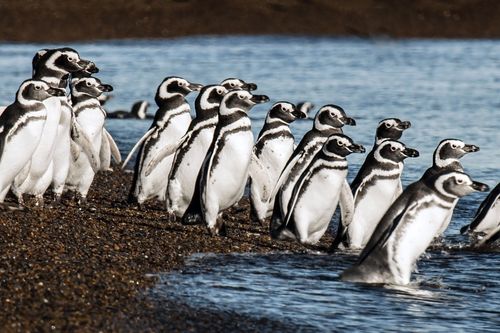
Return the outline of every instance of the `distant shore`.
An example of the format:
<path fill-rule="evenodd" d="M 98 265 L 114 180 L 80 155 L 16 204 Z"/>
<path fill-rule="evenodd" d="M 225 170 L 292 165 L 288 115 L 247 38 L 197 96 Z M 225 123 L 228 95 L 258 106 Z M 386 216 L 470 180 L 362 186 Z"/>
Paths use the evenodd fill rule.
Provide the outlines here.
<path fill-rule="evenodd" d="M 266 228 L 249 221 L 248 199 L 243 199 L 238 208 L 231 209 L 222 215 L 228 226 L 228 237 L 210 237 L 205 226 L 184 226 L 177 222 L 169 221 L 159 202 L 149 202 L 144 212 L 128 205 L 126 199 L 133 174 L 117 171 L 98 174 L 90 190 L 88 206 L 79 207 L 71 197 L 63 197 L 63 205 L 53 208 L 47 207 L 43 209 L 29 208 L 23 211 L 0 211 L 0 331 L 80 331 L 84 332 L 111 331 L 221 331 L 258 332 L 262 328 L 289 331 L 284 323 L 267 319 L 257 320 L 233 313 L 221 313 L 198 309 L 169 300 L 158 300 L 147 297 L 147 292 L 157 281 L 154 274 L 181 268 L 186 258 L 195 253 L 265 253 L 282 251 L 305 252 L 304 247 L 294 242 L 271 241 Z M 331 235 L 326 235 L 316 249 L 326 251 L 332 240 Z M 50 206 L 50 195 L 46 195 L 46 201 Z"/>
<path fill-rule="evenodd" d="M 263 35 L 274 34 L 297 35 L 378 37 L 403 38 L 500 38 L 500 2 L 493 0 L 422 0 L 408 1 L 386 0 L 257 0 L 253 1 L 241 0 L 140 0 L 122 1 L 118 0 L 56 1 L 30 1 L 4 0 L 0 3 L 0 41 L 33 42 L 59 42 L 138 38 L 167 38 L 198 35 Z"/>

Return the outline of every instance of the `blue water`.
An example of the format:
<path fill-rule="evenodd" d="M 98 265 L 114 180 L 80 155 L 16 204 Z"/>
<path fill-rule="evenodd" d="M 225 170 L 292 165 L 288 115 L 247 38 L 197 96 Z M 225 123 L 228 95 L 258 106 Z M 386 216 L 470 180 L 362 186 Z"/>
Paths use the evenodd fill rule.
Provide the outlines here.
<path fill-rule="evenodd" d="M 259 84 L 258 92 L 270 96 L 272 102 L 283 100 L 294 102 L 308 100 L 319 106 L 330 103 L 341 105 L 357 122 L 358 126 L 346 128 L 345 132 L 358 142 L 370 148 L 377 122 L 389 116 L 412 121 L 412 128 L 405 132 L 402 141 L 421 152 L 420 158 L 407 160 L 403 177 L 404 186 L 416 180 L 431 163 L 433 149 L 441 139 L 452 137 L 481 146 L 480 152 L 464 157 L 463 164 L 467 172 L 475 179 L 493 186 L 500 181 L 500 41 L 393 40 L 372 40 L 290 37 L 198 37 L 155 41 L 130 41 L 71 44 L 85 58 L 93 60 L 102 70 L 97 76 L 114 87 L 113 97 L 106 106 L 107 110 L 128 109 L 136 100 L 145 99 L 153 104 L 148 112 L 154 113 L 154 92 L 165 76 L 178 75 L 197 83 L 214 83 L 228 77 L 237 77 Z M 461 199 L 447 233 L 447 246 L 433 251 L 419 263 L 419 273 L 413 276 L 414 283 L 407 288 L 393 289 L 361 286 L 338 281 L 337 275 L 356 259 L 349 254 L 326 255 L 280 254 L 198 255 L 190 259 L 184 270 L 164 275 L 154 292 L 156 296 L 180 299 L 194 306 L 236 311 L 250 316 L 275 318 L 305 330 L 326 331 L 357 328 L 384 331 L 447 331 L 496 330 L 500 322 L 500 296 L 498 252 L 471 252 L 461 248 L 469 240 L 458 235 L 459 228 L 469 222 L 486 193 L 477 193 Z M 57 45 L 0 43 L 0 105 L 10 104 L 20 82 L 29 77 L 31 59 L 36 50 Z M 150 125 L 149 121 L 108 119 L 106 124 L 124 156 Z M 254 134 L 258 133 L 270 103 L 256 106 L 251 112 Z M 311 127 L 311 120 L 291 124 L 297 140 Z M 363 160 L 362 154 L 349 156 L 350 172 L 348 178 L 352 179 Z M 189 101 L 193 103 L 195 96 L 189 95 Z"/>

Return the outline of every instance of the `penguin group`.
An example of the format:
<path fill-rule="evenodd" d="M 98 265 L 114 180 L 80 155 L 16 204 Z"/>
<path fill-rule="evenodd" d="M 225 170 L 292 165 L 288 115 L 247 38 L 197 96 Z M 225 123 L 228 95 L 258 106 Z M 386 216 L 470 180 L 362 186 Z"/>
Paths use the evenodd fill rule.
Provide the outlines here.
<path fill-rule="evenodd" d="M 274 102 L 269 108 L 263 127 L 255 141 L 249 114 L 255 105 L 270 102 L 269 96 L 256 93 L 257 85 L 238 78 L 229 78 L 206 85 L 189 81 L 179 76 L 166 76 L 156 89 L 155 100 L 157 107 L 151 126 L 133 147 L 122 164 L 122 170 L 135 157 L 132 182 L 127 199 L 128 203 L 146 210 L 147 200 L 159 200 L 164 205 L 166 218 L 184 225 L 204 224 L 212 236 L 228 235 L 228 228 L 221 216 L 225 210 L 237 206 L 247 189 L 250 203 L 249 219 L 269 229 L 270 236 L 277 241 L 297 241 L 306 247 L 316 244 L 331 226 L 335 210 L 339 207 L 338 231 L 329 251 L 350 251 L 359 254 L 359 261 L 340 276 L 344 280 L 353 282 L 408 284 L 417 261 L 433 241 L 438 242 L 450 223 L 455 206 L 460 198 L 471 193 L 488 191 L 488 185 L 472 180 L 459 161 L 466 154 L 479 151 L 479 147 L 456 139 L 444 139 L 438 144 L 433 156 L 433 163 L 418 180 L 403 189 L 401 180 L 405 159 L 418 158 L 419 152 L 400 141 L 405 131 L 412 127 L 410 122 L 396 118 L 382 119 L 376 128 L 374 143 L 351 185 L 347 180 L 349 154 L 364 154 L 367 149 L 344 133 L 343 126 L 356 126 L 356 121 L 340 105 L 325 104 L 312 116 L 313 103 L 307 102 L 295 104 L 285 100 Z M 3 202 L 9 190 L 17 197 L 19 206 L 24 206 L 23 195 L 34 195 L 38 206 L 43 206 L 45 192 L 51 187 L 55 204 L 59 202 L 64 191 L 72 191 L 83 206 L 96 172 L 111 170 L 111 160 L 121 164 L 120 150 L 104 125 L 107 114 L 102 106 L 112 88 L 94 76 L 99 70 L 93 61 L 81 59 L 77 50 L 69 48 L 42 49 L 34 55 L 32 77 L 21 83 L 13 103 L 0 112 L 0 202 L 3 209 L 17 209 Z M 490 244 L 500 238 L 500 185 L 497 185 L 479 208 L 471 224 L 463 227 L 460 232 L 474 235 L 479 245 Z M 291 123 L 312 118 L 312 126 L 296 146 Z M 134 104 L 132 116 L 127 112 L 115 112 L 112 117 L 146 119 L 147 101 Z M 186 98 L 190 94 L 197 94 L 193 112 Z"/>
<path fill-rule="evenodd" d="M 82 59 L 77 51 L 71 48 L 64 47 L 55 49 L 42 49 L 35 54 L 32 63 L 32 75 L 19 86 L 13 103 L 7 106 L 0 114 L 0 204 L 3 209 L 16 209 L 24 207 L 24 195 L 31 195 L 35 197 L 36 205 L 42 207 L 44 203 L 44 194 L 50 188 L 54 196 L 53 201 L 55 205 L 59 203 L 63 192 L 71 191 L 78 197 L 80 204 L 84 204 L 95 174 L 100 170 L 109 170 L 111 156 L 119 163 L 121 159 L 116 143 L 104 127 L 105 112 L 99 99 L 103 94 L 113 90 L 112 85 L 104 84 L 97 78 L 92 76 L 100 70 L 92 61 Z M 19 207 L 8 205 L 3 201 L 10 190 L 18 200 Z"/>

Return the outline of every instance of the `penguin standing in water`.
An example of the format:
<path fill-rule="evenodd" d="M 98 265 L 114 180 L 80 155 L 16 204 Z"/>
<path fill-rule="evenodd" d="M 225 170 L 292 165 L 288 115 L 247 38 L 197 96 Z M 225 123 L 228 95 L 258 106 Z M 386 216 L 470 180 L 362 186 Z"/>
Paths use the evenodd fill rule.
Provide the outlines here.
<path fill-rule="evenodd" d="M 155 114 L 155 118 L 150 128 L 142 138 L 138 141 L 129 154 L 121 167 L 124 168 L 136 149 L 140 147 L 135 164 L 133 181 L 128 200 L 131 203 L 136 202 L 141 206 L 147 200 L 156 197 L 161 201 L 165 201 L 165 196 L 168 183 L 168 178 L 173 160 L 173 156 L 169 156 L 165 158 L 146 176 L 146 167 L 163 147 L 174 145 L 186 132 L 191 122 L 190 107 L 185 98 L 191 91 L 199 91 L 203 85 L 188 82 L 187 80 L 179 77 L 166 77 L 158 87 L 155 99 L 159 108 Z"/>
<path fill-rule="evenodd" d="M 372 157 L 367 158 L 351 187 L 354 194 L 354 212 L 352 220 L 343 231 L 347 236 L 343 244 L 349 248 L 358 249 L 364 247 L 382 217 L 386 211 L 401 193 L 401 176 L 404 166 L 403 161 L 409 157 L 418 157 L 419 153 L 416 149 L 407 148 L 403 143 L 390 139 L 386 139 L 377 145 Z"/>
<path fill-rule="evenodd" d="M 274 198 L 274 204 L 270 227 L 270 232 L 272 237 L 279 237 L 276 232 L 281 225 L 287 213 L 289 200 L 291 196 L 293 189 L 298 179 L 310 162 L 314 156 L 322 147 L 330 135 L 342 133 L 341 127 L 348 125 L 355 126 L 355 120 L 347 116 L 342 108 L 336 105 L 331 104 L 321 107 L 315 117 L 313 127 L 310 131 L 306 133 L 284 167 L 278 180 L 269 198 Z M 343 189 L 341 197 L 349 195 L 352 203 L 352 195 L 346 183 L 345 186 L 347 189 Z M 341 207 L 347 210 L 343 205 L 343 199 L 341 198 Z"/>
<path fill-rule="evenodd" d="M 306 118 L 307 114 L 300 111 L 293 104 L 286 102 L 278 102 L 273 105 L 268 113 L 263 127 L 259 134 L 258 138 L 253 150 L 252 161 L 250 167 L 250 192 L 251 218 L 263 225 L 264 220 L 272 214 L 272 208 L 274 204 L 274 200 L 270 196 L 272 190 L 276 184 L 282 170 L 293 152 L 295 141 L 289 126 L 294 120 Z"/>
<path fill-rule="evenodd" d="M 199 173 L 197 180 L 198 184 L 190 204 L 183 217 L 183 224 L 189 224 L 196 223 L 200 218 L 204 221 L 212 235 L 225 234 L 225 227 L 218 218 L 220 212 L 230 207 L 239 201 L 243 195 L 247 179 L 253 145 L 253 135 L 251 129 L 251 123 L 247 113 L 255 104 L 267 102 L 269 98 L 264 95 L 254 95 L 244 90 L 238 90 L 227 93 L 222 100 L 219 111 L 219 119 L 212 142 Z"/>
<path fill-rule="evenodd" d="M 148 118 L 153 118 L 147 114 L 147 110 L 149 106 L 149 102 L 142 100 L 134 103 L 130 111 L 119 110 L 112 112 L 108 112 L 108 118 L 113 119 L 140 119 L 142 120 Z"/>
<path fill-rule="evenodd" d="M 284 222 L 277 231 L 277 238 L 282 239 L 288 238 L 296 239 L 302 244 L 316 244 L 325 233 L 337 206 L 345 178 L 347 174 L 347 163 L 346 156 L 352 153 L 362 153 L 366 150 L 360 145 L 356 144 L 348 137 L 342 134 L 334 134 L 328 138 L 322 149 L 317 153 L 309 165 L 300 176 L 293 190 L 288 209 Z"/>
<path fill-rule="evenodd" d="M 493 243 L 495 241 L 500 238 L 500 182 L 488 195 L 479 207 L 471 224 L 462 227 L 460 231 L 462 234 L 467 233 L 481 234 L 482 238 L 478 241 L 477 245 L 481 245 Z"/>
<path fill-rule="evenodd" d="M 106 114 L 97 98 L 104 92 L 108 92 L 113 90 L 111 86 L 102 84 L 99 79 L 93 77 L 89 77 L 78 80 L 73 84 L 72 95 L 72 103 L 76 122 L 80 125 L 81 130 L 90 141 L 92 155 L 82 154 L 82 148 L 79 146 L 73 146 L 72 155 L 73 159 L 66 182 L 67 189 L 75 192 L 80 196 L 79 201 L 80 204 L 85 204 L 88 191 L 93 181 L 95 174 L 100 168 L 99 152 L 101 145 L 104 122 Z"/>
<path fill-rule="evenodd" d="M 31 159 L 40 142 L 46 121 L 48 112 L 53 108 L 57 108 L 57 98 L 50 97 L 63 95 L 59 89 L 51 88 L 46 82 L 38 80 L 26 80 L 20 86 L 16 94 L 16 98 L 15 102 L 7 107 L 0 116 L 0 202 L 3 208 L 8 207 L 3 204 L 6 195 L 9 190 L 14 179 L 29 162 Z"/>
<path fill-rule="evenodd" d="M 405 285 L 410 282 L 411 274 L 418 259 L 430 244 L 454 205 L 455 200 L 476 191 L 484 192 L 488 190 L 487 185 L 474 181 L 466 174 L 461 172 L 444 170 L 443 172 L 432 175 L 408 186 L 387 211 L 377 226 L 369 241 L 363 250 L 358 263 L 342 273 L 341 279 L 345 281 L 368 283 L 381 283 Z"/>

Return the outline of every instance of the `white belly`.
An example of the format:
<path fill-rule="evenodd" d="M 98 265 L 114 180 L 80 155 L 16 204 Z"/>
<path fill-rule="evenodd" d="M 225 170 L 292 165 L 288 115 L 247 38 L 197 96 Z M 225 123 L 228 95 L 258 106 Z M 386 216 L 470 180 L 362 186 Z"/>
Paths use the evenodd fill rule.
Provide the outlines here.
<path fill-rule="evenodd" d="M 490 209 L 481 222 L 475 229 L 474 232 L 481 232 L 488 233 L 492 231 L 497 228 L 500 224 L 500 200 L 497 200 Z"/>
<path fill-rule="evenodd" d="M 62 112 L 57 130 L 57 138 L 55 144 L 55 148 L 53 156 L 53 191 L 59 194 L 62 193 L 63 187 L 69 171 L 70 161 L 70 135 L 71 113 L 71 108 L 67 105 L 62 105 Z"/>
<path fill-rule="evenodd" d="M 346 171 L 330 170 L 323 170 L 311 177 L 309 186 L 302 192 L 296 204 L 293 212 L 296 228 L 297 237 L 301 243 L 312 244 L 316 243 L 325 233 L 338 204 L 341 186 L 347 173 Z"/>
<path fill-rule="evenodd" d="M 355 203 L 353 219 L 348 229 L 349 238 L 351 242 L 351 248 L 361 248 L 365 246 L 379 222 L 393 202 L 396 191 L 399 183 L 399 179 L 394 180 L 379 180 L 372 186 L 367 189 L 363 198 L 357 201 L 355 197 Z"/>

